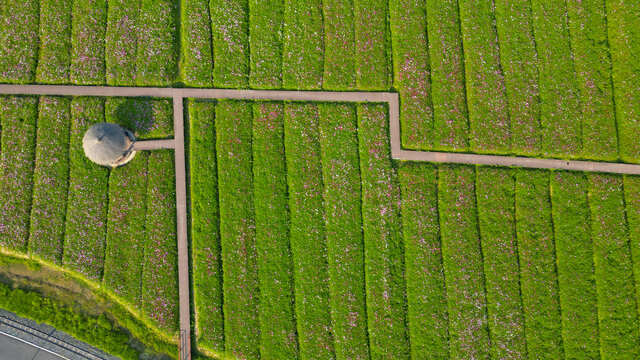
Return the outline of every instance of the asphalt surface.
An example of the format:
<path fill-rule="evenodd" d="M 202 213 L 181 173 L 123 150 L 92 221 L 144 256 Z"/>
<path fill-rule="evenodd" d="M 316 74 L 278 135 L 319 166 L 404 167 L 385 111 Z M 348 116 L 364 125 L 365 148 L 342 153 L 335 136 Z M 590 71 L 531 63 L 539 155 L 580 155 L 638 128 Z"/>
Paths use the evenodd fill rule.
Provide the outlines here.
<path fill-rule="evenodd" d="M 63 358 L 41 349 L 35 347 L 20 340 L 11 337 L 0 332 L 0 360 L 63 360 Z"/>

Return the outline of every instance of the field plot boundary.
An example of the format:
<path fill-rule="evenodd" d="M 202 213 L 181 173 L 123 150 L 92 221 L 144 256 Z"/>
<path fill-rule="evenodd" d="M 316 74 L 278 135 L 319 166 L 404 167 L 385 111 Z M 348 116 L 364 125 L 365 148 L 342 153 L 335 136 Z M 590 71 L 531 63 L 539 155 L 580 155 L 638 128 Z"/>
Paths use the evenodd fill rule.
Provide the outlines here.
<path fill-rule="evenodd" d="M 154 141 L 140 141 L 139 150 L 149 150 L 159 148 L 174 148 L 175 157 L 177 233 L 180 323 L 180 360 L 191 359 L 189 267 L 187 232 L 187 220 L 184 127 L 184 107 L 183 102 L 184 98 L 289 101 L 349 102 L 362 103 L 367 102 L 388 103 L 389 111 L 389 132 L 392 158 L 398 160 L 497 166 L 598 172 L 640 175 L 640 165 L 631 164 L 518 157 L 444 152 L 416 151 L 403 150 L 401 144 L 400 106 L 398 93 L 377 92 L 294 91 L 270 90 L 203 89 L 187 88 L 129 87 L 54 85 L 20 85 L 0 84 L 0 95 L 92 96 L 105 97 L 160 97 L 173 99 L 174 138 Z"/>

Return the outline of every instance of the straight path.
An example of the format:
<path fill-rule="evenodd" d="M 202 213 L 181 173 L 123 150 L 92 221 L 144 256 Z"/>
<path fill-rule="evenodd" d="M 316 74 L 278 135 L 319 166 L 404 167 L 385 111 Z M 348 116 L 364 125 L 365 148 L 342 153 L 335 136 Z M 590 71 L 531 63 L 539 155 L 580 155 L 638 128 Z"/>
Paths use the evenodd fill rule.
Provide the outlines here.
<path fill-rule="evenodd" d="M 290 101 L 349 102 L 379 102 L 388 103 L 389 113 L 391 157 L 398 160 L 467 164 L 472 165 L 493 165 L 497 166 L 586 171 L 640 175 L 640 165 L 584 161 L 572 161 L 518 157 L 421 151 L 408 151 L 402 149 L 398 93 L 379 92 L 335 92 L 313 91 L 251 90 L 175 88 L 129 87 L 55 85 L 20 85 L 0 84 L 0 94 L 7 95 L 97 96 L 136 97 L 158 97 L 173 98 L 174 110 L 174 139 L 165 140 L 143 141 L 136 143 L 136 150 L 149 150 L 163 148 L 175 148 L 178 264 L 180 317 L 180 360 L 190 360 L 191 339 L 190 330 L 190 297 L 188 265 L 189 261 L 187 234 L 186 199 L 186 190 L 183 98 Z"/>

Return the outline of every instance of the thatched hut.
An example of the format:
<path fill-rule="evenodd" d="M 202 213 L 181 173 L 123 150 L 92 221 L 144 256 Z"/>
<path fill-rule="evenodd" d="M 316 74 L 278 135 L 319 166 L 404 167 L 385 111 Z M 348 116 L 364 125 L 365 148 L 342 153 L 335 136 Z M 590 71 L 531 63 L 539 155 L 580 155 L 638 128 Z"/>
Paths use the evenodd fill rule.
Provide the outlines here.
<path fill-rule="evenodd" d="M 83 148 L 86 156 L 95 163 L 104 166 L 112 168 L 123 165 L 132 159 L 135 154 L 133 150 L 133 145 L 135 141 L 134 135 L 129 131 L 116 124 L 110 123 L 96 123 L 85 134 L 83 140 Z"/>

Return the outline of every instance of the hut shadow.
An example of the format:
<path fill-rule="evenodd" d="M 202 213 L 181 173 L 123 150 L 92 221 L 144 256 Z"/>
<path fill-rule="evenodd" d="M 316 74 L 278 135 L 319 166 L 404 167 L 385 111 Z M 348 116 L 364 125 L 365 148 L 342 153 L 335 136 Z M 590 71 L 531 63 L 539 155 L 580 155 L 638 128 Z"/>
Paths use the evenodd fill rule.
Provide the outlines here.
<path fill-rule="evenodd" d="M 153 139 L 164 139 L 172 136 L 166 133 L 168 124 L 172 129 L 173 119 L 160 119 L 156 118 L 158 112 L 154 111 L 153 100 L 149 98 L 128 98 L 118 105 L 112 114 L 115 122 L 127 129 L 133 132 L 136 138 L 148 140 Z M 170 120 L 170 124 L 166 123 Z"/>

